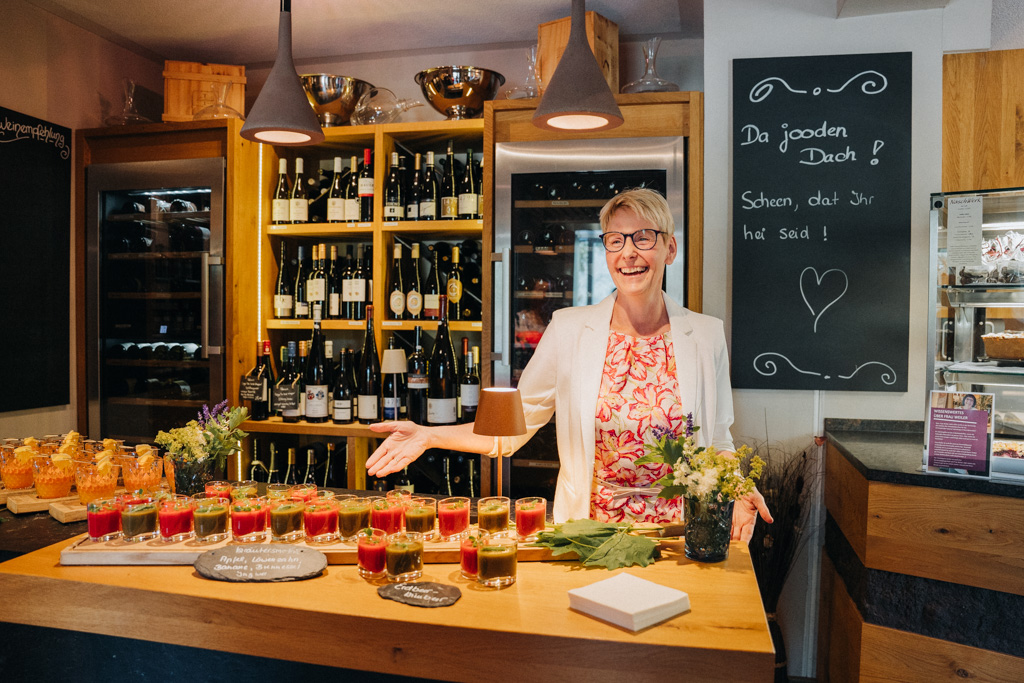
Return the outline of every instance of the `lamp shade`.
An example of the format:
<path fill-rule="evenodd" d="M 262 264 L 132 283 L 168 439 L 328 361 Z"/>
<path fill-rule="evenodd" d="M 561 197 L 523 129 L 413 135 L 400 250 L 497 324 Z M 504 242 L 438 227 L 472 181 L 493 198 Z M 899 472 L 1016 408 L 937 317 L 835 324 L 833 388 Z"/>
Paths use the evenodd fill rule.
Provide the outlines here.
<path fill-rule="evenodd" d="M 285 146 L 295 146 L 316 144 L 326 139 L 317 118 L 306 96 L 293 63 L 290 0 L 283 0 L 279 23 L 278 53 L 272 69 L 240 132 L 241 136 L 252 141 Z"/>
<path fill-rule="evenodd" d="M 612 129 L 623 124 L 623 116 L 587 41 L 584 0 L 572 0 L 571 27 L 567 45 L 532 119 L 534 126 L 550 130 L 583 130 L 596 131 Z"/>
<path fill-rule="evenodd" d="M 514 388 L 505 388 L 494 387 L 483 389 L 480 393 L 480 397 L 474 424 L 474 433 L 489 436 L 517 436 L 527 433 L 521 397 L 519 390 Z"/>
<path fill-rule="evenodd" d="M 407 364 L 405 352 L 401 349 L 384 349 L 381 370 L 382 374 L 403 374 L 407 372 Z"/>

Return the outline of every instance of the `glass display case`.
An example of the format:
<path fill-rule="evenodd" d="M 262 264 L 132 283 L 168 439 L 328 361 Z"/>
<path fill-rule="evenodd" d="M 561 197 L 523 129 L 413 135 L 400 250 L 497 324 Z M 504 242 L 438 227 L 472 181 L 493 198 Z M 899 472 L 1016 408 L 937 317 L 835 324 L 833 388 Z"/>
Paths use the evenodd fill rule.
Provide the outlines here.
<path fill-rule="evenodd" d="M 930 270 L 935 279 L 930 299 L 929 354 L 929 390 L 993 393 L 994 399 L 992 476 L 1024 477 L 1024 188 L 1016 189 L 931 194 L 930 203 Z"/>

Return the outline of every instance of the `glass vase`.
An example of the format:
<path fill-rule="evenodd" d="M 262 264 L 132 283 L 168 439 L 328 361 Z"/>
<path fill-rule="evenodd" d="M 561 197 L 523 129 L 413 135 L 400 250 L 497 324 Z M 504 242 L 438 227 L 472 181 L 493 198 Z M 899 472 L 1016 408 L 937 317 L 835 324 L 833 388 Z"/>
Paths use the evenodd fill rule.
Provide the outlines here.
<path fill-rule="evenodd" d="M 216 480 L 216 459 L 211 457 L 200 462 L 196 461 L 183 461 L 175 459 L 174 455 L 168 454 L 164 457 L 167 473 L 167 478 L 172 487 L 172 493 L 191 496 L 204 491 L 207 482 Z"/>
<path fill-rule="evenodd" d="M 678 85 L 661 78 L 657 75 L 655 63 L 661 40 L 660 36 L 649 39 L 642 44 L 642 49 L 645 61 L 645 74 L 638 80 L 627 84 L 621 88 L 621 93 L 662 92 L 672 92 L 679 91 Z"/>
<path fill-rule="evenodd" d="M 150 119 L 140 115 L 136 110 L 135 99 L 135 91 L 136 85 L 134 81 L 128 78 L 124 78 L 122 82 L 124 103 L 122 111 L 120 115 L 113 115 L 106 118 L 104 122 L 107 126 L 128 125 L 146 123 L 151 123 Z"/>
<path fill-rule="evenodd" d="M 394 121 L 402 114 L 412 108 L 423 106 L 423 102 L 418 100 L 398 99 L 393 92 L 385 88 L 379 88 L 373 87 L 363 94 L 358 102 L 350 120 L 351 125 L 379 124 L 388 123 Z"/>
<path fill-rule="evenodd" d="M 684 501 L 685 521 L 685 555 L 689 559 L 701 562 L 720 562 L 728 558 L 734 501 L 720 502 L 713 500 L 686 497 Z"/>
<path fill-rule="evenodd" d="M 527 60 L 526 78 L 523 84 L 509 89 L 504 92 L 507 99 L 537 98 L 540 94 L 539 79 L 537 75 L 537 66 L 536 68 L 538 46 L 534 45 L 526 50 Z"/>

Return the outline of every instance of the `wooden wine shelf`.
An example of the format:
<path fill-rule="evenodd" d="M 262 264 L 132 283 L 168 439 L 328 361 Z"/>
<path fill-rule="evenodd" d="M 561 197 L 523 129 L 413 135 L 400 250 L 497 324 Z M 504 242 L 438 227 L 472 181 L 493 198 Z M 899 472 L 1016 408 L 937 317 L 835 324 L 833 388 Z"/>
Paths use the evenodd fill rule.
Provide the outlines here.
<path fill-rule="evenodd" d="M 366 237 L 372 236 L 373 222 L 360 222 L 358 223 L 318 223 L 296 224 L 273 224 L 266 227 L 267 234 L 272 236 L 293 237 Z"/>
<path fill-rule="evenodd" d="M 163 407 L 200 408 L 207 402 L 203 400 L 175 399 L 163 398 L 121 397 L 111 397 L 105 399 L 105 403 L 113 405 L 133 405 L 140 406 Z"/>
<path fill-rule="evenodd" d="M 367 425 L 358 424 L 344 425 L 338 425 L 331 422 L 321 423 L 309 423 L 305 421 L 286 423 L 279 417 L 272 417 L 263 421 L 246 420 L 241 426 L 241 430 L 252 433 L 303 434 L 323 436 L 376 438 L 381 439 L 385 438 L 387 434 L 381 434 L 371 431 Z"/>
<path fill-rule="evenodd" d="M 268 319 L 266 322 L 266 329 L 271 330 L 313 330 L 313 321 L 306 319 Z M 361 320 L 325 320 L 320 323 L 323 330 L 335 330 L 358 331 L 365 330 L 365 321 Z"/>
<path fill-rule="evenodd" d="M 148 221 L 167 222 L 173 220 L 188 220 L 209 222 L 210 218 L 210 211 L 182 212 L 159 211 L 155 211 L 142 213 L 118 214 L 110 214 L 103 219 L 109 222 L 123 222 Z"/>
<path fill-rule="evenodd" d="M 385 320 L 380 322 L 380 327 L 384 330 L 412 330 L 419 325 L 422 329 L 431 331 L 436 330 L 438 325 L 437 321 L 428 320 L 412 321 L 414 320 L 404 321 Z M 457 332 L 482 332 L 482 322 L 478 321 L 449 321 L 449 327 L 450 331 Z"/>
<path fill-rule="evenodd" d="M 405 233 L 420 234 L 429 233 L 432 238 L 441 239 L 448 237 L 471 236 L 478 236 L 482 233 L 483 225 L 482 219 L 461 219 L 457 220 L 405 221 L 382 222 L 381 227 L 382 233 Z"/>

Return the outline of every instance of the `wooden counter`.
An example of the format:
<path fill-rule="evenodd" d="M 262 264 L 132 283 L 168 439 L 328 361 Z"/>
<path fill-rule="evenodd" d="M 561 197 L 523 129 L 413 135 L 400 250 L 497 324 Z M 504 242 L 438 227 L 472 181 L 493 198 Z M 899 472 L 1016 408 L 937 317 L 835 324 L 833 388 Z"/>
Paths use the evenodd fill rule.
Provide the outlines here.
<path fill-rule="evenodd" d="M 503 590 L 488 590 L 460 578 L 457 564 L 426 565 L 424 579 L 457 585 L 464 595 L 452 608 L 414 608 L 378 597 L 375 584 L 360 579 L 354 567 L 329 566 L 323 576 L 309 581 L 277 584 L 234 584 L 201 579 L 191 567 L 65 567 L 58 564 L 64 541 L 0 564 L 0 621 L 88 632 L 360 670 L 461 681 L 530 680 L 659 681 L 680 679 L 708 681 L 771 681 L 775 657 L 746 545 L 733 542 L 729 561 L 711 566 L 694 563 L 671 551 L 651 567 L 612 571 L 582 568 L 576 562 L 520 562 L 517 584 Z M 688 592 L 693 610 L 636 634 L 569 610 L 567 591 L 624 572 Z"/>

